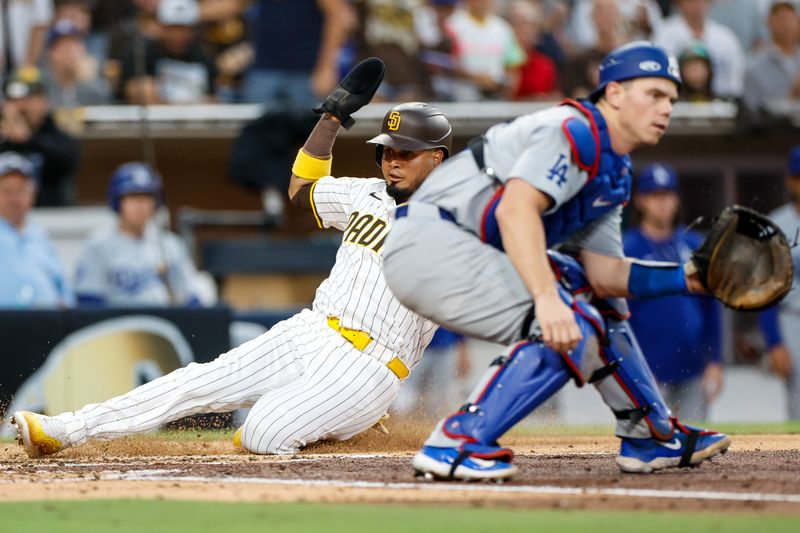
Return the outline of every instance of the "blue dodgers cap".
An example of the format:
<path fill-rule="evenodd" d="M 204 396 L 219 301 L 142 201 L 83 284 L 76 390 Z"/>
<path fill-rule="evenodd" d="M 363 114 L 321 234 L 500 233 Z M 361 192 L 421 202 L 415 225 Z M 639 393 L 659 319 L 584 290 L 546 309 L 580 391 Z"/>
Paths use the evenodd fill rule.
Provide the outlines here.
<path fill-rule="evenodd" d="M 788 164 L 788 168 L 790 175 L 795 176 L 800 176 L 800 145 L 796 145 L 791 149 Z"/>
<path fill-rule="evenodd" d="M 34 167 L 30 160 L 24 156 L 16 152 L 10 151 L 0 153 L 0 178 L 16 172 L 21 174 L 31 179 L 35 179 L 35 174 Z"/>
<path fill-rule="evenodd" d="M 85 34 L 73 21 L 66 19 L 60 19 L 54 23 L 47 36 L 47 48 L 51 47 L 59 39 L 63 37 L 77 37 L 81 39 L 85 38 Z"/>
<path fill-rule="evenodd" d="M 673 81 L 680 89 L 681 81 L 677 61 L 668 55 L 664 49 L 646 41 L 636 41 L 615 49 L 604 58 L 599 68 L 599 83 L 589 96 L 592 102 L 598 101 L 603 94 L 606 87 L 612 81 L 619 82 L 636 78 L 651 77 L 660 77 Z"/>
<path fill-rule="evenodd" d="M 636 184 L 638 193 L 650 193 L 667 191 L 672 192 L 677 192 L 679 188 L 677 174 L 673 167 L 659 163 L 655 163 L 644 168 L 638 176 Z"/>

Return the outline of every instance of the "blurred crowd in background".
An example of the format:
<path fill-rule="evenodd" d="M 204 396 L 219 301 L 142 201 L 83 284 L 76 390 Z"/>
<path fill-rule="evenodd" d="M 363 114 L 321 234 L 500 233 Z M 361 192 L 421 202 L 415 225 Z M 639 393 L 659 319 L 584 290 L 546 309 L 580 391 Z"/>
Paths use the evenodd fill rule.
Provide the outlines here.
<path fill-rule="evenodd" d="M 40 186 L 37 206 L 70 205 L 74 200 L 71 178 L 80 162 L 79 146 L 70 135 L 80 132 L 86 106 L 132 104 L 256 103 L 275 110 L 307 110 L 324 97 L 356 62 L 370 55 L 383 58 L 388 72 L 375 100 L 460 102 L 553 100 L 585 96 L 597 81 L 599 62 L 610 50 L 632 40 L 648 39 L 668 49 L 677 59 L 683 79 L 682 100 L 692 102 L 729 101 L 759 125 L 800 101 L 800 18 L 797 0 L 210 0 L 8 0 L 0 11 L 0 63 L 4 90 L 0 126 L 0 150 L 14 150 L 33 158 Z"/>
<path fill-rule="evenodd" d="M 362 57 L 377 55 L 387 63 L 387 78 L 378 97 L 395 101 L 412 100 L 461 101 L 547 99 L 584 96 L 596 84 L 599 60 L 615 46 L 644 38 L 667 48 L 678 60 L 685 84 L 682 96 L 692 101 L 735 100 L 754 108 L 777 99 L 796 100 L 800 94 L 800 28 L 796 0 L 426 0 L 230 0 L 9 0 L 5 5 L 1 60 L 6 73 L 27 68 L 28 80 L 39 76 L 50 103 L 57 108 L 116 103 L 170 104 L 216 102 L 289 103 L 305 105 L 328 93 L 343 73 Z"/>

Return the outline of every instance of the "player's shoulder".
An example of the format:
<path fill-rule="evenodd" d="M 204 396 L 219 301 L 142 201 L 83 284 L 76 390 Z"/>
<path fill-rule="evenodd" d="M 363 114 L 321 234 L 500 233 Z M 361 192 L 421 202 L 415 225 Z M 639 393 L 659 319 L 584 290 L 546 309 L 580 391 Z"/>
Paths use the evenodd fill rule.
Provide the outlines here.
<path fill-rule="evenodd" d="M 555 106 L 521 116 L 511 122 L 498 124 L 489 129 L 489 133 L 495 131 L 500 133 L 504 130 L 515 135 L 530 135 L 536 138 L 566 139 L 563 129 L 564 122 L 571 119 L 584 120 L 588 126 L 588 120 L 577 110 L 569 106 Z"/>
<path fill-rule="evenodd" d="M 385 188 L 385 181 L 382 179 L 374 177 L 367 178 L 351 177 L 332 178 L 336 180 L 341 180 L 340 183 L 347 186 L 351 190 L 353 194 L 368 194 Z"/>
<path fill-rule="evenodd" d="M 90 248 L 95 248 L 109 245 L 119 241 L 120 234 L 116 225 L 116 223 L 99 227 L 92 231 L 88 236 L 85 242 L 86 246 Z"/>

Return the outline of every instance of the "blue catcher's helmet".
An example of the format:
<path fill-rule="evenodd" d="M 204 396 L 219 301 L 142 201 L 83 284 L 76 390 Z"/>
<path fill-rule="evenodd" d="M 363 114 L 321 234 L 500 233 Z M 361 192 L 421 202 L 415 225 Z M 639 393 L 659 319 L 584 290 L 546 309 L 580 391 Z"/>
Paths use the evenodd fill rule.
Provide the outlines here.
<path fill-rule="evenodd" d="M 636 41 L 617 48 L 608 54 L 603 60 L 599 68 L 599 83 L 589 96 L 592 102 L 598 101 L 603 94 L 607 85 L 612 81 L 619 82 L 636 78 L 651 77 L 660 77 L 673 81 L 680 89 L 681 81 L 677 61 L 668 55 L 664 49 L 646 41 Z"/>
<path fill-rule="evenodd" d="M 108 193 L 108 203 L 115 212 L 119 212 L 121 198 L 126 195 L 135 194 L 150 194 L 154 196 L 157 203 L 161 204 L 162 188 L 162 178 L 150 165 L 142 162 L 130 162 L 119 166 L 112 175 Z"/>

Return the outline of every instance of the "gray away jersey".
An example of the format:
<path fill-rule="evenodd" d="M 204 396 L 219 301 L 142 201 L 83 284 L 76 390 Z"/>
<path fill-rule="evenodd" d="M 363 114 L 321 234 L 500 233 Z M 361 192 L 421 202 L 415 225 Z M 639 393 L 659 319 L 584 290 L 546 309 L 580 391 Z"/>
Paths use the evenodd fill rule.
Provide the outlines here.
<path fill-rule="evenodd" d="M 184 244 L 176 235 L 150 225 L 141 240 L 122 233 L 115 222 L 114 227 L 102 229 L 90 237 L 79 259 L 76 272 L 75 289 L 79 297 L 99 298 L 108 306 L 152 306 L 185 305 L 196 295 L 196 270 Z M 169 290 L 161 278 L 160 269 L 166 268 Z M 174 299 L 170 301 L 170 290 Z"/>
<path fill-rule="evenodd" d="M 470 152 L 465 151 L 451 158 L 433 172 L 414 195 L 411 200 L 438 205 L 453 214 L 460 226 L 479 236 L 483 211 L 497 188 L 512 178 L 521 178 L 553 199 L 554 204 L 545 214 L 553 213 L 579 192 L 588 179 L 588 174 L 573 163 L 570 144 L 562 130 L 562 123 L 571 116 L 588 123 L 586 117 L 578 110 L 570 106 L 559 106 L 520 117 L 509 123 L 498 124 L 490 128 L 485 135 L 484 155 L 486 166 L 495 172 L 495 180 L 478 171 Z M 619 207 L 595 221 L 562 244 L 560 248 L 571 251 L 579 248 L 610 256 L 623 257 L 620 223 L 622 208 Z"/>

